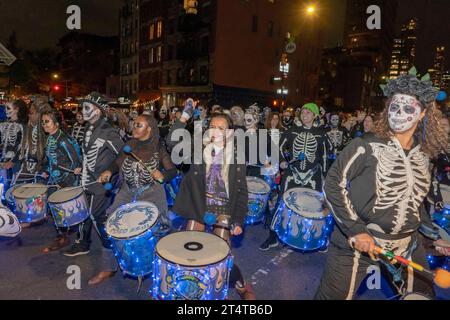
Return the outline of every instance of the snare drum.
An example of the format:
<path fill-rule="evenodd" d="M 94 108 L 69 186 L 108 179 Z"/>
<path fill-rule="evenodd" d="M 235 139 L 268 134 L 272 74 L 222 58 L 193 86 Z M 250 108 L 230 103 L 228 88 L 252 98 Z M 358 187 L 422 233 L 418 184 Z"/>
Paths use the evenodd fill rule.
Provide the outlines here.
<path fill-rule="evenodd" d="M 26 223 L 35 222 L 43 220 L 46 216 L 47 210 L 47 187 L 42 184 L 25 184 L 16 187 L 12 192 L 15 202 L 15 207 L 14 212 L 18 218 L 21 223 Z"/>
<path fill-rule="evenodd" d="M 233 263 L 230 248 L 226 241 L 215 235 L 203 232 L 190 231 L 186 232 L 180 232 L 169 235 L 161 239 L 156 246 L 156 256 L 154 264 L 153 295 L 154 299 L 167 300 L 223 300 L 227 297 L 229 276 Z"/>
<path fill-rule="evenodd" d="M 263 180 L 259 178 L 255 177 L 247 177 L 248 197 L 248 212 L 245 221 L 246 224 L 253 224 L 261 222 L 264 220 L 264 215 L 265 211 L 268 201 L 271 190 L 270 186 Z"/>
<path fill-rule="evenodd" d="M 272 226 L 274 230 L 278 235 L 281 241 L 294 248 L 304 251 L 312 251 L 326 247 L 328 242 L 329 235 L 331 234 L 334 221 L 332 216 L 327 209 L 323 206 L 324 200 L 322 194 L 314 190 L 303 188 L 294 188 L 286 191 L 283 195 L 277 207 Z"/>
<path fill-rule="evenodd" d="M 82 188 L 76 188 L 71 187 L 67 188 L 64 188 L 57 191 L 50 195 L 48 199 L 48 204 L 54 218 L 55 223 L 57 227 L 70 227 L 83 222 L 89 217 L 90 213 L 86 198 Z"/>
<path fill-rule="evenodd" d="M 17 185 L 8 189 L 5 194 L 5 201 L 8 208 L 13 212 L 15 212 L 15 200 L 13 195 L 13 191 L 18 187 L 21 185 Z"/>
<path fill-rule="evenodd" d="M 408 293 L 404 295 L 399 299 L 402 300 L 416 300 L 414 301 L 423 300 L 432 300 L 432 299 L 423 294 L 417 293 Z"/>
<path fill-rule="evenodd" d="M 159 212 L 155 204 L 147 202 L 134 202 L 119 207 L 108 219 L 106 223 L 106 231 L 113 245 L 113 250 L 119 265 L 123 272 L 134 277 L 139 277 L 147 275 L 151 273 L 154 259 L 154 249 L 157 241 L 154 235 L 159 228 Z"/>

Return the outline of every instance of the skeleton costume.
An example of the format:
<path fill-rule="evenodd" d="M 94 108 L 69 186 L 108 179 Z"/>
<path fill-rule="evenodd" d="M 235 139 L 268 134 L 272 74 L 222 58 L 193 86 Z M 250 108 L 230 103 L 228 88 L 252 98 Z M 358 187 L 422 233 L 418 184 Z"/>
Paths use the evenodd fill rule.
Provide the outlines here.
<path fill-rule="evenodd" d="M 340 125 L 340 120 L 339 115 L 333 113 L 330 117 L 330 125 L 327 132 L 327 135 L 332 147 L 332 150 L 329 156 L 330 161 L 334 161 L 338 155 L 350 141 L 350 136 L 348 130 Z"/>
<path fill-rule="evenodd" d="M 12 161 L 14 162 L 18 160 L 19 154 L 18 150 L 20 150 L 24 132 L 24 125 L 16 121 L 7 121 L 0 124 L 0 142 L 1 158 L 0 162 L 5 162 Z"/>
<path fill-rule="evenodd" d="M 354 250 L 349 244 L 349 239 L 360 234 L 371 234 L 378 246 L 423 265 L 427 265 L 426 254 L 418 230 L 433 230 L 432 235 L 436 241 L 438 236 L 432 225 L 430 216 L 424 209 L 423 202 L 429 190 L 431 179 L 429 158 L 421 149 L 421 145 L 415 143 L 410 150 L 405 150 L 395 136 L 386 141 L 369 133 L 354 141 L 343 150 L 328 173 L 324 188 L 325 196 L 337 224 L 331 238 L 325 271 L 315 299 L 352 299 L 360 284 L 367 275 L 369 266 L 378 264 L 391 280 L 396 290 L 401 294 L 408 292 L 418 292 L 434 298 L 432 281 L 411 269 L 392 265 L 380 258 L 376 261 L 371 260 L 367 254 Z M 429 103 L 429 99 L 422 99 L 424 94 L 416 89 L 408 92 L 409 84 L 418 82 L 416 77 L 402 76 L 389 83 L 387 90 L 392 89 L 393 93 L 384 93 L 389 97 L 394 96 L 389 107 L 389 123 L 393 132 L 405 132 L 419 120 L 420 108 L 407 101 L 412 94 L 417 95 L 424 106 Z M 423 88 L 427 97 L 434 91 L 431 84 L 423 83 L 413 88 Z"/>
<path fill-rule="evenodd" d="M 84 141 L 82 145 L 82 154 L 83 154 L 81 183 L 84 185 L 97 181 L 102 173 L 111 167 L 112 163 L 115 161 L 123 147 L 124 143 L 120 137 L 118 130 L 110 125 L 104 117 L 102 117 L 94 123 L 89 122 L 93 117 L 97 109 L 105 111 L 108 106 L 106 98 L 96 93 L 92 93 L 81 101 L 83 108 L 83 117 L 87 121 Z M 100 234 L 103 246 L 109 250 L 110 244 L 103 226 L 106 221 L 106 210 L 111 203 L 112 194 L 106 191 L 102 185 L 98 184 L 93 184 L 86 187 L 86 192 L 89 196 L 88 201 L 92 206 L 92 214 L 95 219 L 96 225 Z M 93 224 L 92 219 L 87 219 L 84 223 L 80 224 L 79 231 L 79 238 L 77 243 L 79 247 L 88 250 L 91 242 L 91 232 Z M 111 173 L 116 174 L 117 170 Z"/>
<path fill-rule="evenodd" d="M 81 124 L 77 122 L 76 122 L 73 127 L 71 135 L 77 142 L 81 147 L 84 138 L 85 124 Z"/>
<path fill-rule="evenodd" d="M 81 158 L 80 149 L 76 141 L 60 129 L 54 134 L 48 136 L 45 152 L 46 154 L 46 161 L 45 166 L 49 176 L 49 184 L 54 185 L 58 185 L 63 188 L 65 187 L 76 186 L 78 183 L 78 178 L 71 171 L 81 166 Z"/>
<path fill-rule="evenodd" d="M 328 162 L 327 155 L 330 149 L 330 145 L 326 133 L 323 129 L 314 127 L 308 128 L 303 126 L 299 127 L 294 127 L 284 132 L 281 137 L 280 144 L 281 155 L 279 159 L 283 159 L 286 150 L 291 154 L 291 163 L 285 171 L 282 179 L 281 186 L 282 192 L 295 187 L 303 187 L 313 189 L 318 191 L 322 191 L 322 177 L 325 176 L 328 166 Z"/>

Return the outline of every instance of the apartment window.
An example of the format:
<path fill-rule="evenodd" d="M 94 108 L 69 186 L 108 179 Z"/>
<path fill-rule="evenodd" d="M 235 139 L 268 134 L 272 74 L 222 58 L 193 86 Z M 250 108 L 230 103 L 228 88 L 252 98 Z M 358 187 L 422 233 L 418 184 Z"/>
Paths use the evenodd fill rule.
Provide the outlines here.
<path fill-rule="evenodd" d="M 168 21 L 169 25 L 169 34 L 174 34 L 175 32 L 175 21 L 176 20 L 172 19 Z"/>
<path fill-rule="evenodd" d="M 256 33 L 258 29 L 258 17 L 257 15 L 253 15 L 252 20 L 252 32 Z"/>
<path fill-rule="evenodd" d="M 171 71 L 169 70 L 167 70 L 167 84 L 170 85 L 172 84 Z"/>
<path fill-rule="evenodd" d="M 167 60 L 169 61 L 173 59 L 174 48 L 173 45 L 169 45 L 168 48 L 167 52 L 168 50 Z"/>
<path fill-rule="evenodd" d="M 163 23 L 162 21 L 158 21 L 157 24 L 157 36 L 155 37 L 160 38 L 162 37 L 162 31 Z"/>
<path fill-rule="evenodd" d="M 149 64 L 153 64 L 154 62 L 154 48 L 151 48 L 149 54 Z"/>
<path fill-rule="evenodd" d="M 149 34 L 149 39 L 152 40 L 154 39 L 155 25 L 153 24 L 150 25 Z"/>
<path fill-rule="evenodd" d="M 269 37 L 273 37 L 274 29 L 274 23 L 273 21 L 269 21 L 268 31 L 268 35 Z"/>
<path fill-rule="evenodd" d="M 159 63 L 162 61 L 162 46 L 158 46 L 157 49 L 157 53 L 156 62 Z"/>

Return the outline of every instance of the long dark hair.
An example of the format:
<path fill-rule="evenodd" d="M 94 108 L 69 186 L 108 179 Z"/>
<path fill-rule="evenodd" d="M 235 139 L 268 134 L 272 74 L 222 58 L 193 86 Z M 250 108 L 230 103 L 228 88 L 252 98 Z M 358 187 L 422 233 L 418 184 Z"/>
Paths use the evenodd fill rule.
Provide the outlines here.
<path fill-rule="evenodd" d="M 39 163 L 45 159 L 45 150 L 46 140 L 45 133 L 42 127 L 42 110 L 46 108 L 51 108 L 49 104 L 42 100 L 36 100 L 30 105 L 29 110 L 34 109 L 38 115 L 38 119 L 36 124 L 37 128 L 37 159 Z M 32 139 L 32 134 L 33 126 L 29 119 L 26 127 L 24 139 L 21 150 L 21 159 L 25 156 L 26 149 L 31 147 Z"/>
<path fill-rule="evenodd" d="M 18 116 L 18 122 L 23 124 L 25 125 L 28 121 L 28 108 L 26 102 L 20 99 L 16 100 L 12 103 L 13 107 L 20 109 L 18 111 L 17 118 Z"/>
<path fill-rule="evenodd" d="M 64 133 L 66 128 L 65 128 L 63 120 L 62 115 L 59 111 L 49 106 L 45 107 L 44 107 L 41 112 L 41 118 L 42 120 L 42 116 L 46 115 L 50 117 L 56 124 L 58 124 L 60 131 L 61 129 Z"/>

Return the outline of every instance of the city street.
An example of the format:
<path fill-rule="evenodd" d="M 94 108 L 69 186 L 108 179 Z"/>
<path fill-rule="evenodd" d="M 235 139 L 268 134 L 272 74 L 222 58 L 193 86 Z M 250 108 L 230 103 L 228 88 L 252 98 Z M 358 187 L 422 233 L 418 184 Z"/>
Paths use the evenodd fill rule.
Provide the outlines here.
<path fill-rule="evenodd" d="M 18 238 L 10 240 L 4 238 L 0 239 L 0 281 L 1 285 L 0 299 L 9 299 L 54 300 L 65 299 L 69 300 L 78 299 L 146 300 L 151 298 L 148 292 L 151 287 L 152 282 L 150 278 L 145 280 L 140 293 L 136 293 L 138 281 L 124 277 L 120 274 L 96 287 L 89 287 L 87 281 L 98 270 L 95 255 L 99 248 L 99 244 L 96 237 L 90 254 L 73 258 L 68 258 L 57 252 L 46 255 L 40 253 L 40 249 L 51 241 L 55 233 L 53 228 L 48 223 L 34 228 L 24 230 Z M 290 250 L 286 247 L 264 252 L 258 250 L 259 244 L 265 239 L 267 231 L 259 225 L 248 228 L 244 238 L 239 242 L 234 250 L 236 261 L 245 275 L 253 284 L 257 298 L 263 300 L 308 300 L 312 299 L 318 286 L 324 265 L 326 253 L 304 254 Z M 69 276 L 66 272 L 69 265 L 78 265 L 81 269 L 81 290 L 67 290 L 66 281 Z M 385 290 L 369 290 L 362 288 L 355 299 L 374 299 L 383 300 L 393 295 L 383 281 L 382 285 Z M 439 299 L 450 299 L 450 290 L 439 291 Z M 230 299 L 239 299 L 234 289 L 230 290 Z M 180 227 L 179 223 L 174 225 Z"/>

